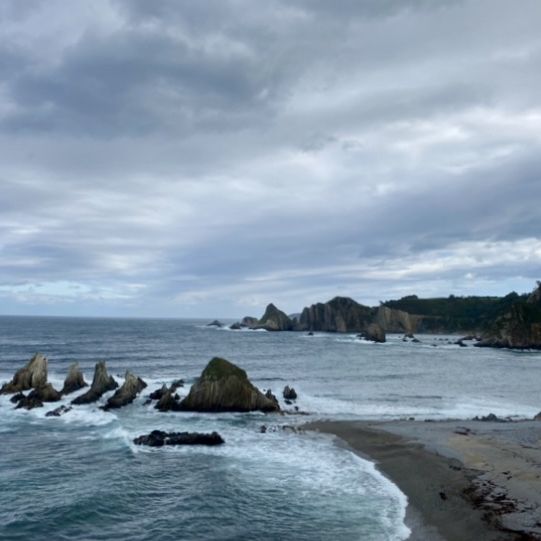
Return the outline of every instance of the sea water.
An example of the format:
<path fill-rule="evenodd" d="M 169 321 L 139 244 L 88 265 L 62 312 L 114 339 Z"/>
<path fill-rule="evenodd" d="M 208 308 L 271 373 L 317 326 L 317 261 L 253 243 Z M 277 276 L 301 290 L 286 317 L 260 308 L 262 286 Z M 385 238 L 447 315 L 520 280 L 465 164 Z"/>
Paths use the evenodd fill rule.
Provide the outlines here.
<path fill-rule="evenodd" d="M 350 335 L 232 331 L 207 327 L 202 320 L 172 320 L 52 318 L 0 317 L 0 384 L 6 381 L 38 351 L 49 357 L 49 380 L 59 389 L 70 363 L 78 361 L 89 381 L 96 361 L 103 359 L 120 384 L 127 368 L 150 384 L 133 404 L 113 412 L 103 412 L 98 404 L 79 406 L 59 418 L 44 416 L 59 403 L 28 411 L 14 410 L 8 396 L 0 396 L 0 540 L 108 540 L 112 539 L 155 540 L 297 539 L 386 540 L 407 539 L 409 531 L 404 522 L 407 498 L 368 461 L 357 456 L 327 436 L 283 430 L 283 425 L 298 426 L 308 420 L 325 419 L 466 418 L 490 413 L 518 418 L 530 417 L 541 409 L 538 386 L 541 375 L 541 353 L 457 347 L 441 337 L 420 336 L 422 343 L 403 342 L 398 335 L 390 336 L 385 344 L 364 343 Z M 181 377 L 187 385 L 179 391 L 185 394 L 208 361 L 218 354 L 245 368 L 253 382 L 263 389 L 271 388 L 278 397 L 287 383 L 298 391 L 297 407 L 310 415 L 160 413 L 144 403 L 150 391 Z M 226 441 L 224 446 L 152 448 L 135 446 L 132 439 L 154 429 L 181 431 L 218 431 Z M 76 394 L 60 402 L 67 404 Z"/>

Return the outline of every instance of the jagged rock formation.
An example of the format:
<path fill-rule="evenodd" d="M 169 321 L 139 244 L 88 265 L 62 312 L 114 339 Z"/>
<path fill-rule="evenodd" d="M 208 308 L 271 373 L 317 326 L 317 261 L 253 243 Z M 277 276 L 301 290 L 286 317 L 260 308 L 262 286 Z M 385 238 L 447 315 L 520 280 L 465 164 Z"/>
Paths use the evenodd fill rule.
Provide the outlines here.
<path fill-rule="evenodd" d="M 42 407 L 44 402 L 53 402 L 61 400 L 61 394 L 53 388 L 53 386 L 49 383 L 45 384 L 33 389 L 27 396 L 23 396 L 18 402 L 16 409 L 22 408 L 31 409 L 38 407 Z"/>
<path fill-rule="evenodd" d="M 175 392 L 175 391 L 172 387 L 163 389 L 163 386 L 162 389 L 163 391 L 154 409 L 164 412 L 169 411 L 181 411 L 182 409 L 179 399 L 179 397 Z"/>
<path fill-rule="evenodd" d="M 16 393 L 27 390 L 44 386 L 47 382 L 48 363 L 46 357 L 40 353 L 36 353 L 25 367 L 18 370 L 17 371 L 11 381 L 3 385 L 0 390 L 0 394 L 7 394 Z"/>
<path fill-rule="evenodd" d="M 183 410 L 207 412 L 232 411 L 237 411 L 241 412 L 259 410 L 267 412 L 278 411 L 279 407 L 277 403 L 263 395 L 249 380 L 245 371 L 226 360 L 215 357 L 209 362 L 196 383 L 192 386 L 188 395 L 180 404 Z"/>
<path fill-rule="evenodd" d="M 106 405 L 102 408 L 106 411 L 119 408 L 131 403 L 136 398 L 137 394 L 147 387 L 147 384 L 140 378 L 128 371 L 126 371 L 125 380 L 122 386 L 115 392 L 113 396 L 108 399 Z"/>
<path fill-rule="evenodd" d="M 209 434 L 203 433 L 173 432 L 168 433 L 158 430 L 153 430 L 150 434 L 137 437 L 132 441 L 138 445 L 145 445 L 153 447 L 161 447 L 165 445 L 207 445 L 211 446 L 218 445 L 225 443 L 223 439 L 216 431 Z"/>
<path fill-rule="evenodd" d="M 254 328 L 261 328 L 270 331 L 289 331 L 294 330 L 294 325 L 292 320 L 282 311 L 278 309 L 275 305 L 271 303 L 266 308 L 265 312 Z"/>
<path fill-rule="evenodd" d="M 359 332 L 365 329 L 372 320 L 374 316 L 374 309 L 365 306 L 358 303 L 352 299 L 344 297 L 336 297 L 325 304 L 318 303 L 304 309 L 301 314 L 299 322 L 298 330 L 311 331 L 336 332 Z"/>
<path fill-rule="evenodd" d="M 411 334 L 416 331 L 417 318 L 404 311 L 390 308 L 382 304 L 377 310 L 375 321 L 386 333 L 400 333 Z"/>
<path fill-rule="evenodd" d="M 84 377 L 78 363 L 73 363 L 70 367 L 67 375 L 65 379 L 61 393 L 63 395 L 69 394 L 82 388 L 86 387 L 88 384 L 85 382 Z"/>
<path fill-rule="evenodd" d="M 298 396 L 294 388 L 290 387 L 288 386 L 290 385 L 286 385 L 283 390 L 283 395 L 284 399 L 289 400 L 296 400 Z"/>
<path fill-rule="evenodd" d="M 489 331 L 483 335 L 482 340 L 473 345 L 480 347 L 500 347 L 522 349 L 541 349 L 541 282 L 538 282 L 538 286 L 526 300 L 516 302 L 506 314 L 498 318 L 491 327 Z"/>
<path fill-rule="evenodd" d="M 113 377 L 108 375 L 106 365 L 104 361 L 99 361 L 95 366 L 95 370 L 93 380 L 90 388 L 87 392 L 73 400 L 71 404 L 88 404 L 97 401 L 106 392 L 116 389 L 118 384 Z"/>
<path fill-rule="evenodd" d="M 366 340 L 380 343 L 384 343 L 386 341 L 386 337 L 385 332 L 379 324 L 375 323 L 372 323 L 367 326 L 367 328 L 358 336 Z"/>

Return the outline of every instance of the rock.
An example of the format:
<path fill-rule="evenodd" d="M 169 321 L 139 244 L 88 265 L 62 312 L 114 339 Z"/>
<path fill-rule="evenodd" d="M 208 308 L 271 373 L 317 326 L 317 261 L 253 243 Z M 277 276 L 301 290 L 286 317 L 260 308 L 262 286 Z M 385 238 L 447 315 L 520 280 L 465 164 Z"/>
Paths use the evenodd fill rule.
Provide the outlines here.
<path fill-rule="evenodd" d="M 75 398 L 72 402 L 72 404 L 86 404 L 94 402 L 100 399 L 103 394 L 117 388 L 118 384 L 113 377 L 108 374 L 105 361 L 99 361 L 95 366 L 95 370 L 93 380 L 90 389 L 82 395 Z"/>
<path fill-rule="evenodd" d="M 418 339 L 414 337 L 411 341 L 413 343 L 421 343 L 421 340 Z"/>
<path fill-rule="evenodd" d="M 170 388 L 166 388 L 155 407 L 155 409 L 163 412 L 170 411 L 179 411 L 182 409 L 179 402 L 178 397 Z"/>
<path fill-rule="evenodd" d="M 166 384 L 163 384 L 162 387 L 154 391 L 148 395 L 149 399 L 152 400 L 160 400 L 164 394 L 168 391 L 168 388 Z"/>
<path fill-rule="evenodd" d="M 267 307 L 264 314 L 257 324 L 254 328 L 263 329 L 270 331 L 290 331 L 294 329 L 293 321 L 283 312 L 277 308 L 274 304 L 270 303 Z"/>
<path fill-rule="evenodd" d="M 14 395 L 10 398 L 10 402 L 14 403 L 14 404 L 25 398 L 25 397 L 24 393 L 20 392 Z"/>
<path fill-rule="evenodd" d="M 480 416 L 476 416 L 472 419 L 475 421 L 488 422 L 507 422 L 507 420 L 499 417 L 497 416 L 493 413 L 489 413 L 488 415 L 479 417 Z"/>
<path fill-rule="evenodd" d="M 71 393 L 89 385 L 84 381 L 84 377 L 78 363 L 73 363 L 70 367 L 67 375 L 65 379 L 61 394 L 64 395 Z"/>
<path fill-rule="evenodd" d="M 375 314 L 375 310 L 360 304 L 350 298 L 342 297 L 336 297 L 326 303 L 318 303 L 304 309 L 301 313 L 297 330 L 331 332 L 362 332 L 373 319 Z"/>
<path fill-rule="evenodd" d="M 170 388 L 172 392 L 175 392 L 178 388 L 183 387 L 184 387 L 184 383 L 185 383 L 183 379 L 177 379 L 179 380 L 174 380 L 171 384 Z"/>
<path fill-rule="evenodd" d="M 268 389 L 265 394 L 265 397 L 274 402 L 278 407 L 279 409 L 279 404 L 278 400 L 274 394 L 272 393 L 271 389 Z"/>
<path fill-rule="evenodd" d="M 214 327 L 221 328 L 224 326 L 219 320 L 215 320 L 205 325 L 208 327 Z"/>
<path fill-rule="evenodd" d="M 297 394 L 294 388 L 290 388 L 287 384 L 283 390 L 283 395 L 284 399 L 289 400 L 296 400 L 297 398 Z"/>
<path fill-rule="evenodd" d="M 232 330 L 240 330 L 244 327 L 239 323 L 238 322 L 229 326 L 229 329 Z"/>
<path fill-rule="evenodd" d="M 379 324 L 375 323 L 372 323 L 367 326 L 366 330 L 359 335 L 362 338 L 366 340 L 380 343 L 384 343 L 386 341 L 385 332 Z"/>
<path fill-rule="evenodd" d="M 57 408 L 46 413 L 45 417 L 58 417 L 74 409 L 70 406 L 62 405 Z"/>
<path fill-rule="evenodd" d="M 147 387 L 147 384 L 140 378 L 128 371 L 126 371 L 125 380 L 122 386 L 115 392 L 113 396 L 108 399 L 106 405 L 102 408 L 106 411 L 119 408 L 131 403 L 142 390 Z"/>
<path fill-rule="evenodd" d="M 454 344 L 459 346 L 462 347 L 467 347 L 467 344 L 464 343 L 462 339 L 458 339 L 460 340 L 457 340 Z"/>
<path fill-rule="evenodd" d="M 61 400 L 61 394 L 53 388 L 52 384 L 46 382 L 46 384 L 32 390 L 27 396 L 22 398 L 17 404 L 16 409 L 22 408 L 31 409 L 38 407 L 42 407 L 44 402 L 53 402 Z"/>
<path fill-rule="evenodd" d="M 249 328 L 254 328 L 258 325 L 259 321 L 257 318 L 250 316 L 246 316 L 241 320 L 240 325 Z"/>
<path fill-rule="evenodd" d="M 45 356 L 37 352 L 32 358 L 25 367 L 18 370 L 13 377 L 12 381 L 4 384 L 0 390 L 0 394 L 5 394 L 16 393 L 45 385 L 47 381 L 48 362 Z"/>
<path fill-rule="evenodd" d="M 306 334 L 309 336 L 314 336 L 314 332 L 310 331 Z"/>
<path fill-rule="evenodd" d="M 279 405 L 262 394 L 249 380 L 245 371 L 226 360 L 215 357 L 206 366 L 197 382 L 193 384 L 188 395 L 180 404 L 183 409 L 191 411 L 211 412 L 230 411 L 237 411 L 241 412 L 259 410 L 266 412 L 279 411 Z"/>
<path fill-rule="evenodd" d="M 541 421 L 541 412 L 538 413 L 538 414 L 534 416 L 533 420 L 537 421 Z"/>
<path fill-rule="evenodd" d="M 213 446 L 225 443 L 223 439 L 216 431 L 209 434 L 203 433 L 175 432 L 168 433 L 158 430 L 153 430 L 150 434 L 137 437 L 132 441 L 138 445 L 145 445 L 153 447 L 161 447 L 165 445 L 202 445 Z"/>

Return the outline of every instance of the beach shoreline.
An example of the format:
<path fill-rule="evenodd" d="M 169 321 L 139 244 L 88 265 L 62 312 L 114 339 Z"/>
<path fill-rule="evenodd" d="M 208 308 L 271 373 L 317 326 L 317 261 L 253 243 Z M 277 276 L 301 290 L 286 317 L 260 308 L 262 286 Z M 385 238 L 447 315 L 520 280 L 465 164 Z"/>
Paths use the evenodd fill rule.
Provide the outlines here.
<path fill-rule="evenodd" d="M 412 530 L 409 541 L 518 541 L 541 540 L 541 423 L 536 421 L 496 422 L 465 421 L 319 421 L 305 424 L 305 430 L 328 434 L 338 438 L 337 443 L 348 446 L 352 451 L 375 463 L 379 470 L 401 489 L 408 499 L 405 524 Z"/>

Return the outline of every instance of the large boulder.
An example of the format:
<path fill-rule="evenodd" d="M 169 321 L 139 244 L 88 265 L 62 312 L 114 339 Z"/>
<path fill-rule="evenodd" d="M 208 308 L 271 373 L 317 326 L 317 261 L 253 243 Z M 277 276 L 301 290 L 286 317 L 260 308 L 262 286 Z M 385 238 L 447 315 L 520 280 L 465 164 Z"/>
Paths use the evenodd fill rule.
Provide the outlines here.
<path fill-rule="evenodd" d="M 145 445 L 153 447 L 161 447 L 165 445 L 205 445 L 209 446 L 220 445 L 225 443 L 223 439 L 216 431 L 209 434 L 205 433 L 173 432 L 168 433 L 158 430 L 153 430 L 150 434 L 137 437 L 132 441 L 137 445 Z"/>
<path fill-rule="evenodd" d="M 26 396 L 21 398 L 18 402 L 16 409 L 22 408 L 31 409 L 38 407 L 42 407 L 44 402 L 53 402 L 61 400 L 61 394 L 53 388 L 53 387 L 49 382 L 43 385 L 34 389 Z"/>
<path fill-rule="evenodd" d="M 80 368 L 78 363 L 73 363 L 70 367 L 67 375 L 64 381 L 63 387 L 60 394 L 65 395 L 71 393 L 89 385 L 85 382 L 83 374 Z"/>
<path fill-rule="evenodd" d="M 47 383 L 47 377 L 48 365 L 46 357 L 40 353 L 36 353 L 27 364 L 26 366 L 18 370 L 17 371 L 10 382 L 4 384 L 0 390 L 0 394 L 4 394 L 17 393 L 26 390 L 43 386 Z"/>
<path fill-rule="evenodd" d="M 108 374 L 105 362 L 100 360 L 95 366 L 95 370 L 93 380 L 90 388 L 87 392 L 73 400 L 71 404 L 86 404 L 94 402 L 100 399 L 103 394 L 117 388 L 118 384 L 113 377 Z"/>
<path fill-rule="evenodd" d="M 271 303 L 267 307 L 263 315 L 256 325 L 253 325 L 252 328 L 257 328 L 264 329 L 268 331 L 290 331 L 294 329 L 294 323 L 284 312 L 278 309 L 275 305 Z"/>
<path fill-rule="evenodd" d="M 193 384 L 188 395 L 180 404 L 183 410 L 207 412 L 234 411 L 242 412 L 260 410 L 266 412 L 279 411 L 279 404 L 268 398 L 250 382 L 245 371 L 227 360 L 215 357 L 211 360 L 203 371 L 197 382 Z"/>
<path fill-rule="evenodd" d="M 147 387 L 147 384 L 140 378 L 128 371 L 126 371 L 125 380 L 122 386 L 115 392 L 113 396 L 108 399 L 106 404 L 103 408 L 105 411 L 122 407 L 131 403 L 142 390 Z"/>

